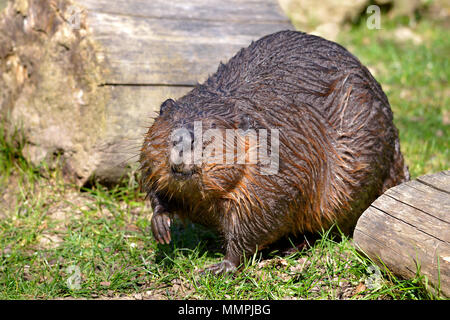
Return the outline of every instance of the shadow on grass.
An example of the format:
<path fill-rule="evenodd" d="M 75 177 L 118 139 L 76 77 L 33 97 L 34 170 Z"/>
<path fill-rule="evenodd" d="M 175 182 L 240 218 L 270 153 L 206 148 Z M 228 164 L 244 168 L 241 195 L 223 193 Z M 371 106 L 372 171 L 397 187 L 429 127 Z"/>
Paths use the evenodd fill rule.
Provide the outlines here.
<path fill-rule="evenodd" d="M 185 252 L 189 252 L 194 253 L 196 257 L 204 257 L 210 259 L 217 258 L 219 254 L 223 254 L 223 243 L 218 235 L 212 231 L 198 224 L 189 223 L 183 224 L 179 219 L 174 219 L 171 229 L 171 234 L 172 240 L 170 244 L 166 245 L 158 244 L 155 260 L 155 263 L 164 265 L 166 267 L 173 267 L 175 259 Z"/>
<path fill-rule="evenodd" d="M 167 245 L 158 244 L 155 259 L 155 263 L 168 268 L 174 267 L 177 258 L 189 259 L 195 259 L 202 257 L 205 259 L 216 259 L 225 254 L 223 247 L 223 241 L 217 234 L 203 226 L 191 223 L 185 225 L 179 220 L 175 219 L 171 228 L 172 242 Z M 258 251 L 257 255 L 262 259 L 271 259 L 277 256 L 287 256 L 292 254 L 305 252 L 312 248 L 317 242 L 324 238 L 324 235 L 319 233 L 306 233 L 295 236 L 291 235 L 283 237 L 274 243 L 263 249 Z M 325 238 L 339 241 L 340 237 L 337 234 L 328 232 Z M 248 259 L 252 257 L 245 257 Z"/>
<path fill-rule="evenodd" d="M 171 229 L 172 233 L 172 240 L 170 244 L 166 245 L 158 244 L 154 262 L 166 269 L 176 268 L 178 263 L 186 264 L 188 260 L 197 264 L 199 260 L 208 260 L 221 259 L 224 254 L 222 239 L 212 231 L 202 226 L 195 224 L 188 224 L 185 226 L 179 221 L 175 221 Z M 258 259 L 266 260 L 272 259 L 278 256 L 286 256 L 301 252 L 305 252 L 315 245 L 316 241 L 321 239 L 321 235 L 309 233 L 296 236 L 283 237 L 276 242 L 261 250 L 256 253 Z M 244 257 L 244 264 L 248 259 L 252 260 L 252 256 Z"/>

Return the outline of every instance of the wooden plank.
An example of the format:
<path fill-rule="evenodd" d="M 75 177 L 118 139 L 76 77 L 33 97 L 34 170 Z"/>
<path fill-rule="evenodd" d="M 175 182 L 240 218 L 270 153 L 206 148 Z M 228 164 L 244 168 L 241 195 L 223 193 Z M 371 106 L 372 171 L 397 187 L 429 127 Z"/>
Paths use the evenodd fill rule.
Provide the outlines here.
<path fill-rule="evenodd" d="M 253 21 L 231 22 L 226 21 L 180 20 L 157 19 L 137 17 L 121 16 L 103 13 L 89 12 L 88 17 L 90 24 L 95 26 L 94 35 L 107 37 L 113 35 L 120 37 L 120 40 L 133 39 L 137 41 L 143 40 L 157 40 L 172 41 L 182 45 L 186 43 L 194 43 L 203 44 L 214 43 L 229 44 L 248 45 L 251 40 L 255 40 L 269 32 L 272 33 L 281 30 L 292 29 L 289 24 L 283 23 L 262 23 Z"/>
<path fill-rule="evenodd" d="M 116 40 L 112 40 L 110 45 L 110 38 L 103 41 L 107 51 L 108 61 L 110 65 L 110 72 L 106 78 L 106 83 L 127 84 L 150 84 L 183 85 L 193 86 L 206 80 L 208 76 L 216 71 L 220 61 L 226 62 L 229 57 L 239 50 L 242 46 L 215 44 L 196 44 L 181 46 L 173 42 L 155 41 L 148 43 L 143 39 L 137 47 L 133 41 L 125 40 L 119 45 Z M 128 45 L 129 51 L 120 50 L 121 45 Z M 149 50 L 139 50 L 138 47 L 147 47 Z"/>
<path fill-rule="evenodd" d="M 371 207 L 380 211 L 382 211 L 387 215 L 411 226 L 414 226 L 417 230 L 430 236 L 450 243 L 450 232 L 445 232 L 450 230 L 450 224 L 414 207 L 387 196 L 382 196 L 372 203 Z M 395 207 L 395 211 L 391 210 Z"/>
<path fill-rule="evenodd" d="M 133 0 L 135 1 L 121 0 L 112 1 L 104 0 L 81 0 L 76 1 L 91 11 L 117 14 L 122 15 L 137 16 L 151 18 L 161 18 L 181 20 L 191 19 L 217 21 L 248 21 L 283 22 L 288 22 L 288 18 L 283 13 L 277 1 L 275 0 L 228 0 L 225 2 L 221 0 L 178 0 L 174 1 L 160 0 Z"/>
<path fill-rule="evenodd" d="M 208 76 L 216 71 L 220 61 L 227 62 L 240 48 L 248 46 L 252 40 L 257 40 L 262 36 L 273 32 L 290 28 L 289 24 L 281 23 L 266 24 L 253 22 L 191 21 L 156 19 L 148 19 L 140 17 L 120 16 L 94 12 L 89 12 L 89 24 L 95 26 L 93 34 L 95 40 L 101 43 L 105 51 L 101 53 L 107 58 L 111 68 L 111 72 L 107 78 L 107 83 L 155 84 L 171 84 L 194 85 L 198 82 L 204 81 Z"/>
<path fill-rule="evenodd" d="M 447 213 L 450 212 L 450 197 L 445 193 L 436 190 L 417 181 L 410 181 L 410 182 L 397 186 L 386 191 L 385 194 L 399 201 L 419 209 L 423 211 L 425 208 L 425 212 L 445 222 L 450 223 L 450 215 Z"/>
<path fill-rule="evenodd" d="M 177 99 L 185 94 L 193 88 L 189 87 L 151 86 L 106 86 L 101 89 L 109 91 L 111 96 L 106 115 L 106 139 L 100 140 L 96 148 L 101 154 L 102 161 L 109 164 L 101 167 L 111 168 L 111 162 L 116 166 L 123 163 L 127 164 L 131 164 L 137 161 L 137 157 L 127 161 L 132 157 L 137 155 L 142 143 L 144 135 L 148 129 L 152 122 L 152 117 L 156 115 L 162 102 L 169 98 Z M 95 175 L 100 175 L 97 171 Z"/>
<path fill-rule="evenodd" d="M 450 182 L 450 176 L 446 173 L 439 173 L 422 177 L 414 181 L 410 181 L 390 189 L 377 199 L 360 217 L 354 230 L 354 244 L 377 263 L 386 265 L 392 272 L 405 278 L 414 277 L 419 267 L 421 275 L 426 275 L 435 290 L 440 286 L 441 293 L 450 298 L 450 224 L 449 220 L 450 208 L 450 197 L 444 189 L 435 186 L 447 186 Z M 419 179 L 426 182 L 427 184 L 422 183 Z"/>
<path fill-rule="evenodd" d="M 359 221 L 354 233 L 354 241 L 357 247 L 359 248 L 375 262 L 382 266 L 383 263 L 394 273 L 405 278 L 411 278 L 415 276 L 419 267 L 421 274 L 427 276 L 432 283 L 437 287 L 440 280 L 441 291 L 447 296 L 450 296 L 450 245 L 447 243 L 428 236 L 413 226 L 398 220 L 373 207 L 369 207 Z"/>
<path fill-rule="evenodd" d="M 416 226 L 408 223 L 396 217 L 376 208 L 371 206 L 367 210 L 366 218 L 368 216 L 365 226 L 363 223 L 359 229 L 365 231 L 369 234 L 376 234 L 378 239 L 384 241 L 378 241 L 386 244 L 389 248 L 403 255 L 408 255 L 412 258 L 416 258 L 417 254 L 424 259 L 422 260 L 431 261 L 437 247 L 444 245 L 444 248 L 447 248 L 446 252 L 450 252 L 450 244 L 436 237 L 431 237 L 420 229 L 420 226 Z M 381 223 L 373 223 L 373 221 L 377 221 Z"/>
<path fill-rule="evenodd" d="M 412 278 L 416 276 L 418 268 L 420 268 L 420 274 L 428 277 L 436 287 L 440 285 L 443 294 L 449 297 L 450 291 L 448 284 L 450 281 L 449 265 L 450 261 L 450 248 L 447 246 L 442 248 L 442 244 L 438 244 L 436 248 L 437 255 L 431 257 L 419 250 L 413 251 L 409 254 L 405 254 L 404 246 L 398 243 L 385 241 L 387 237 L 381 239 L 377 237 L 373 237 L 373 232 L 368 225 L 366 228 L 362 227 L 355 230 L 354 237 L 357 241 L 356 245 L 364 254 L 368 256 L 377 264 L 381 267 L 387 266 L 390 271 L 403 278 Z M 376 229 L 381 233 L 392 234 L 381 229 Z M 440 269 L 438 273 L 438 264 Z M 393 234 L 394 238 L 397 235 Z"/>
<path fill-rule="evenodd" d="M 192 87 L 149 86 L 148 86 L 110 86 L 104 90 L 110 90 L 111 98 L 107 113 L 108 118 L 106 122 L 108 125 L 108 130 L 112 133 L 107 136 L 122 137 L 129 139 L 138 139 L 142 140 L 143 135 L 151 124 L 151 117 L 156 115 L 162 102 L 169 98 L 176 99 L 191 91 Z"/>
<path fill-rule="evenodd" d="M 405 251 L 405 248 L 410 247 L 410 243 L 406 241 L 404 237 L 399 238 L 397 234 L 400 228 L 404 231 L 402 227 L 405 227 L 407 234 L 416 234 L 415 230 L 410 226 L 406 225 L 395 228 L 390 228 L 389 224 L 397 225 L 397 221 L 388 218 L 383 214 L 375 209 L 369 208 L 371 216 L 370 221 L 366 221 L 362 220 L 361 223 L 354 233 L 355 244 L 376 263 L 382 262 L 393 272 L 404 277 L 414 277 L 417 270 L 416 260 L 421 264 L 425 261 L 430 265 L 434 265 L 433 256 L 426 253 L 420 247 L 416 247 L 411 250 Z M 437 247 L 441 244 L 433 239 L 428 245 L 434 245 Z M 386 223 L 374 224 L 373 221 L 381 221 L 386 219 Z M 381 236 L 373 236 L 376 231 Z M 419 235 L 415 237 L 422 240 Z M 429 274 L 428 269 L 426 269 L 427 276 Z"/>
<path fill-rule="evenodd" d="M 450 184 L 448 181 L 448 175 L 450 174 L 450 170 L 445 172 L 440 172 L 434 175 L 427 175 L 417 178 L 417 182 L 418 181 L 429 186 L 441 191 L 445 192 L 450 195 Z"/>

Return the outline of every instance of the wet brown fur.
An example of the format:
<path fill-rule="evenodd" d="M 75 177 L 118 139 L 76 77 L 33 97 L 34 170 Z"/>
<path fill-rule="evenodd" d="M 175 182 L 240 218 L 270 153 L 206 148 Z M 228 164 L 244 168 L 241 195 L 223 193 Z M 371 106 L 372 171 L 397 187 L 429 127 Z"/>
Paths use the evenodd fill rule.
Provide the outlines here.
<path fill-rule="evenodd" d="M 226 65 L 221 64 L 217 72 L 186 95 L 176 101 L 176 106 L 156 118 L 145 137 L 140 158 L 142 169 L 142 187 L 148 193 L 155 209 L 155 198 L 169 214 L 176 214 L 215 229 L 224 237 L 227 258 L 240 260 L 243 253 L 248 254 L 287 235 L 319 231 L 337 223 L 342 231 L 349 233 L 365 208 L 387 189 L 410 178 L 401 154 L 397 130 L 393 124 L 393 117 L 388 100 L 380 86 L 370 73 L 357 59 L 341 46 L 318 37 L 292 31 L 284 31 L 266 36 L 237 53 Z M 171 176 L 169 161 L 170 146 L 169 137 L 172 130 L 201 119 L 206 125 L 214 122 L 218 129 L 240 128 L 243 115 L 250 119 L 251 129 L 280 129 L 280 145 L 279 172 L 275 175 L 259 175 L 260 164 L 232 164 L 202 165 L 200 173 L 185 181 L 177 181 Z"/>

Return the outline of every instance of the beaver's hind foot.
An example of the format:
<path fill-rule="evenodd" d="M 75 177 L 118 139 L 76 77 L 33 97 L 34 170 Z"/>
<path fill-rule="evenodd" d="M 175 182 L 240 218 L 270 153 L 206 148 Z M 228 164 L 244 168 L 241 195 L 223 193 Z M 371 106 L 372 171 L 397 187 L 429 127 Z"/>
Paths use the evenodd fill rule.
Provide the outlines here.
<path fill-rule="evenodd" d="M 205 275 L 208 273 L 215 275 L 223 274 L 228 273 L 232 273 L 236 271 L 237 267 L 234 263 L 229 260 L 226 259 L 216 264 L 210 266 L 200 271 L 200 274 Z"/>

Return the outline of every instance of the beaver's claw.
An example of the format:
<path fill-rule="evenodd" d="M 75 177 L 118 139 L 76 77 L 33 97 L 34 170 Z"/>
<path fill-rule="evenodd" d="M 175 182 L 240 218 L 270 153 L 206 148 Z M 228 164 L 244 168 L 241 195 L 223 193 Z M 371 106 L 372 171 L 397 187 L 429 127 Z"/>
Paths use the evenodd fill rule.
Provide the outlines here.
<path fill-rule="evenodd" d="M 157 242 L 161 243 L 162 244 L 169 244 L 171 240 L 170 227 L 171 220 L 167 213 L 160 213 L 158 214 L 153 216 L 151 226 L 152 231 L 153 235 Z"/>
<path fill-rule="evenodd" d="M 235 265 L 230 261 L 225 259 L 221 262 L 210 266 L 200 271 L 200 274 L 204 275 L 208 273 L 210 273 L 216 275 L 220 274 L 231 273 L 235 271 L 237 269 Z"/>

